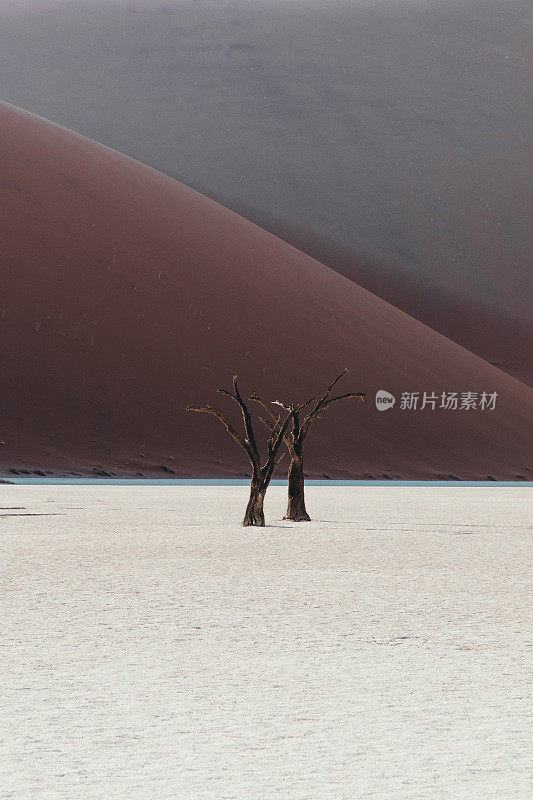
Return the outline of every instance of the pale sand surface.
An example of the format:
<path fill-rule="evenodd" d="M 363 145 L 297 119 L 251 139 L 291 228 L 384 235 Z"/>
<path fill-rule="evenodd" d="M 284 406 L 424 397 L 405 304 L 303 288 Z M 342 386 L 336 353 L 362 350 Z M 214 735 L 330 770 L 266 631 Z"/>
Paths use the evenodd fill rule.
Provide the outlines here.
<path fill-rule="evenodd" d="M 494 800 L 527 797 L 531 787 L 529 775 L 527 650 L 531 529 L 531 489 L 477 488 L 312 487 L 308 492 L 308 506 L 316 522 L 295 524 L 278 521 L 284 510 L 285 489 L 272 486 L 266 508 L 270 526 L 263 530 L 240 528 L 247 493 L 245 487 L 185 487 L 5 486 L 0 488 L 0 545 L 2 549 L 1 799 L 133 800 L 177 798 L 215 800 L 359 800 L 363 798 L 440 798 Z"/>

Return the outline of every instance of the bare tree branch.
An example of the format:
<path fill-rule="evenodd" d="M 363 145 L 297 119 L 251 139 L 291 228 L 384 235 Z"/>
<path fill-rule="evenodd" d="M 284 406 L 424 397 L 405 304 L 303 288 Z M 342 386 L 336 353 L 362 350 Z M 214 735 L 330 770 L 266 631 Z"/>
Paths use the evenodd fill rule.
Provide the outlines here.
<path fill-rule="evenodd" d="M 286 406 L 277 400 L 272 403 L 280 406 L 289 411 L 289 417 L 286 419 L 289 424 L 291 417 L 293 421 L 293 426 L 292 431 L 288 429 L 288 424 L 283 436 L 283 440 L 292 456 L 293 450 L 295 432 L 299 431 L 299 415 L 301 411 L 317 398 L 313 397 L 295 407 L 294 405 Z M 275 445 L 277 429 L 280 419 L 270 407 L 270 405 L 254 392 L 251 396 L 251 400 L 259 404 L 270 416 L 270 421 L 259 416 L 260 421 L 270 430 L 271 434 L 268 444 L 269 449 Z"/>
<path fill-rule="evenodd" d="M 254 456 L 250 456 L 255 467 L 260 468 L 259 453 L 250 414 L 247 406 L 239 392 L 236 375 L 233 375 L 233 383 L 234 391 L 233 393 L 223 388 L 218 388 L 216 392 L 226 395 L 240 406 L 246 437 Z"/>
<path fill-rule="evenodd" d="M 322 408 L 325 405 L 329 398 L 333 389 L 340 380 L 350 371 L 346 367 L 341 373 L 340 372 L 328 387 L 324 393 L 317 401 L 313 408 L 305 418 L 300 429 L 300 435 L 303 439 L 307 434 L 308 429 L 312 421 L 318 418 Z"/>
<path fill-rule="evenodd" d="M 278 421 L 280 416 L 277 416 L 268 403 L 261 398 L 255 391 L 249 399 L 255 402 L 262 406 L 262 407 L 269 415 L 273 420 Z"/>
<path fill-rule="evenodd" d="M 204 413 L 210 414 L 216 417 L 225 427 L 228 432 L 232 437 L 245 451 L 251 460 L 253 461 L 253 456 L 252 449 L 246 439 L 237 432 L 228 418 L 220 411 L 211 407 L 210 405 L 202 406 L 189 405 L 186 409 L 189 412 Z"/>
<path fill-rule="evenodd" d="M 239 391 L 237 381 L 237 376 L 233 375 L 233 385 L 235 394 L 235 398 L 241 408 L 246 434 L 249 442 L 256 452 L 258 452 L 257 445 L 249 411 Z"/>
<path fill-rule="evenodd" d="M 187 411 L 212 414 L 221 422 L 231 436 L 246 452 L 253 466 L 253 472 L 250 490 L 250 497 L 244 519 L 243 525 L 264 525 L 263 500 L 275 469 L 283 458 L 284 454 L 277 458 L 279 447 L 284 442 L 290 455 L 289 476 L 289 505 L 286 518 L 297 521 L 310 520 L 305 508 L 304 493 L 303 447 L 310 424 L 317 419 L 333 404 L 343 399 L 356 398 L 364 400 L 365 394 L 352 392 L 332 397 L 332 392 L 337 383 L 348 373 L 346 368 L 332 382 L 320 398 L 313 397 L 299 404 L 285 404 L 280 401 L 266 402 L 255 391 L 249 399 L 264 409 L 265 415 L 259 419 L 269 431 L 266 458 L 262 464 L 249 410 L 247 404 L 239 392 L 237 376 L 233 376 L 233 392 L 220 387 L 217 391 L 233 400 L 240 407 L 245 435 L 238 433 L 230 420 L 223 412 L 208 405 L 202 406 L 189 405 Z M 273 410 L 272 405 L 277 405 L 286 412 L 285 417 Z M 313 405 L 301 423 L 301 412 Z"/>
<path fill-rule="evenodd" d="M 285 405 L 285 404 L 280 401 L 276 400 L 270 402 L 274 405 L 277 405 L 284 409 L 285 410 L 289 411 L 290 409 L 290 407 Z"/>
<path fill-rule="evenodd" d="M 314 409 L 310 412 L 313 413 L 319 408 L 321 404 L 327 400 L 336 384 L 350 371 L 346 367 L 332 382 L 328 387 L 322 396 L 318 399 Z"/>
<path fill-rule="evenodd" d="M 254 525 L 265 526 L 263 500 L 275 469 L 283 457 L 276 459 L 277 454 L 291 421 L 298 412 L 311 401 L 295 407 L 290 407 L 287 414 L 283 420 L 273 412 L 269 406 L 256 395 L 251 398 L 262 406 L 267 412 L 268 419 L 260 418 L 270 431 L 267 447 L 267 456 L 263 466 L 253 429 L 251 417 L 246 403 L 240 394 L 236 375 L 233 379 L 233 393 L 225 389 L 217 389 L 220 393 L 229 397 L 240 406 L 246 436 L 238 433 L 229 419 L 224 413 L 208 405 L 202 406 L 189 405 L 187 411 L 212 414 L 221 422 L 232 437 L 246 452 L 253 466 L 253 472 L 250 490 L 250 497 L 243 522 L 245 526 Z"/>
<path fill-rule="evenodd" d="M 293 409 L 286 417 L 281 424 L 279 422 L 273 430 L 268 442 L 268 458 L 266 464 L 262 469 L 262 473 L 265 480 L 269 482 L 273 473 L 275 466 L 275 456 L 287 430 L 289 424 L 297 410 Z"/>
<path fill-rule="evenodd" d="M 364 398 L 366 397 L 366 393 L 346 393 L 346 394 L 335 397 L 328 400 L 322 403 L 317 411 L 311 412 L 308 416 L 309 420 L 309 424 L 319 418 L 325 411 L 331 407 L 331 405 L 340 400 L 354 398 L 361 399 L 364 403 Z"/>
<path fill-rule="evenodd" d="M 272 432 L 274 428 L 274 424 L 272 421 L 264 419 L 264 418 L 259 416 L 258 419 Z"/>

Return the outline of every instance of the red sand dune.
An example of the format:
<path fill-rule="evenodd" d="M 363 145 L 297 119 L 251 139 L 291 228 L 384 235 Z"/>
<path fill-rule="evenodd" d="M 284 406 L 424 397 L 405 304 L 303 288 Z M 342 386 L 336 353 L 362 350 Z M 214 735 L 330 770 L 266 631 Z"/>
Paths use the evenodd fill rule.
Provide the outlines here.
<path fill-rule="evenodd" d="M 422 270 L 417 276 L 402 268 L 395 269 L 342 247 L 326 237 L 312 236 L 307 232 L 279 222 L 268 229 L 284 240 L 437 331 L 493 364 L 529 386 L 533 385 L 533 328 L 531 313 L 512 313 L 513 304 L 507 295 L 514 299 L 514 310 L 518 312 L 518 306 L 530 308 L 531 292 L 527 285 L 530 271 L 526 268 L 527 254 L 523 256 L 521 264 L 509 252 L 496 264 L 496 244 L 492 255 L 486 257 L 484 271 L 480 275 L 480 281 L 490 282 L 497 289 L 501 304 L 487 305 L 480 296 L 475 298 L 457 288 L 455 280 L 450 279 L 448 288 L 433 285 L 425 277 Z M 243 213 L 246 218 L 253 219 L 254 213 Z M 463 216 L 468 219 L 468 211 Z"/>
<path fill-rule="evenodd" d="M 60 0 L 0 0 L 0 97 L 127 154 L 187 184 L 266 229 L 522 381 L 533 384 L 532 206 L 529 182 L 530 50 L 527 34 L 532 0 L 447 0 L 443 2 L 347 0 L 219 0 L 215 3 L 184 0 L 93 0 L 83 3 Z"/>
<path fill-rule="evenodd" d="M 345 365 L 353 371 L 342 388 L 368 392 L 369 403 L 338 405 L 309 435 L 307 464 L 310 474 L 337 477 L 391 476 L 432 478 L 444 473 L 466 478 L 531 478 L 533 393 L 523 384 L 316 261 L 212 201 L 144 165 L 11 106 L 0 105 L 0 194 L 2 207 L 0 332 L 2 373 L 0 435 L 0 464 L 4 474 L 10 469 L 48 470 L 65 473 L 101 469 L 118 474 L 163 474 L 163 464 L 180 476 L 238 475 L 247 469 L 246 459 L 214 418 L 184 412 L 189 402 L 217 402 L 235 414 L 230 402 L 214 393 L 218 386 L 229 386 L 233 371 L 239 374 L 242 392 L 258 391 L 274 399 L 303 398 L 321 389 Z M 375 411 L 373 397 L 379 388 L 398 395 L 403 391 L 498 392 L 495 411 L 399 410 Z"/>

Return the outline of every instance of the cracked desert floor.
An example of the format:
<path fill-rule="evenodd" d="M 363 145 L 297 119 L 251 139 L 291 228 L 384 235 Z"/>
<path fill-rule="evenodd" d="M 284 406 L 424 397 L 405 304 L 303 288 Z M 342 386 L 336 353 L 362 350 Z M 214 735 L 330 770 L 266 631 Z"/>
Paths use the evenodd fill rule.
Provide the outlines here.
<path fill-rule="evenodd" d="M 1 800 L 175 800 L 405 800 L 516 800 L 529 796 L 531 752 L 528 719 L 527 640 L 530 633 L 531 488 L 310 487 L 306 495 L 313 523 L 284 523 L 285 489 L 271 486 L 266 505 L 268 528 L 244 530 L 240 525 L 247 497 L 246 487 L 2 486 L 0 490 L 2 597 Z"/>

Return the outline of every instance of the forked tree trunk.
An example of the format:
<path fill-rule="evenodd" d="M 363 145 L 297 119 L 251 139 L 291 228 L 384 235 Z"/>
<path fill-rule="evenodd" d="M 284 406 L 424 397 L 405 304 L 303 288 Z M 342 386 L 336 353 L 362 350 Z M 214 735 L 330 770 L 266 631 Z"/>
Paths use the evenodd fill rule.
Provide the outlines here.
<path fill-rule="evenodd" d="M 292 425 L 282 437 L 291 458 L 288 473 L 288 503 L 287 512 L 284 519 L 295 521 L 311 521 L 305 507 L 304 486 L 303 447 L 310 425 L 322 415 L 332 404 L 344 399 L 357 397 L 361 399 L 365 397 L 364 393 L 348 393 L 333 397 L 331 393 L 336 384 L 348 373 L 348 369 L 344 369 L 332 382 L 320 398 L 315 397 L 297 406 L 291 405 L 287 406 L 278 401 L 272 401 L 273 404 L 280 406 L 290 412 L 285 422 L 292 420 Z M 268 418 L 260 420 L 273 432 L 279 420 L 269 404 L 254 392 L 251 399 L 259 404 L 266 412 Z M 301 411 L 315 401 L 314 405 L 302 420 Z"/>
<path fill-rule="evenodd" d="M 284 419 L 269 410 L 269 414 L 274 418 L 270 426 L 271 434 L 267 443 L 268 456 L 265 463 L 261 467 L 261 458 L 254 432 L 250 413 L 247 406 L 239 392 L 237 384 L 237 376 L 233 376 L 233 393 L 220 387 L 217 391 L 230 397 L 240 407 L 243 420 L 245 435 L 239 434 L 228 417 L 222 412 L 208 405 L 204 406 L 189 405 L 187 411 L 211 414 L 221 422 L 235 442 L 245 451 L 252 465 L 252 477 L 250 491 L 250 496 L 242 526 L 265 526 L 265 518 L 263 508 L 264 498 L 276 466 L 276 457 L 290 423 L 312 400 L 286 409 L 288 413 Z"/>
<path fill-rule="evenodd" d="M 288 505 L 286 514 L 284 519 L 295 521 L 312 521 L 306 510 L 305 504 L 303 460 L 302 456 L 292 455 L 288 471 Z"/>
<path fill-rule="evenodd" d="M 250 496 L 246 510 L 245 516 L 242 525 L 245 526 L 254 526 L 265 527 L 265 518 L 263 508 L 264 499 L 266 492 L 266 487 L 261 489 L 261 486 L 254 483 L 252 483 L 250 490 Z"/>

